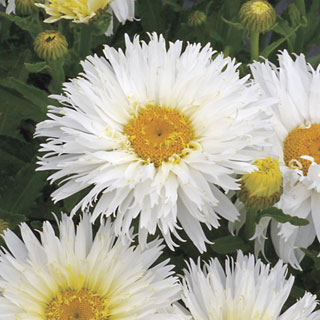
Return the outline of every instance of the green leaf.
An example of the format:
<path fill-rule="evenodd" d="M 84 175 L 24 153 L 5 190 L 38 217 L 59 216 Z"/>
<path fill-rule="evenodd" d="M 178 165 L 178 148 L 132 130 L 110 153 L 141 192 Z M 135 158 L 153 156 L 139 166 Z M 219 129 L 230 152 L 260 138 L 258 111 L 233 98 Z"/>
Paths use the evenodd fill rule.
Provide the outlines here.
<path fill-rule="evenodd" d="M 34 155 L 35 151 L 33 144 L 29 143 L 25 143 L 19 140 L 9 136 L 4 135 L 0 135 L 0 150 L 2 154 L 6 153 L 22 161 L 26 162 L 30 162 L 32 159 Z"/>
<path fill-rule="evenodd" d="M 228 254 L 233 253 L 240 249 L 245 252 L 249 250 L 250 246 L 241 238 L 237 236 L 233 236 L 229 235 L 230 236 L 227 236 L 216 239 L 213 245 L 211 245 L 212 250 L 220 254 Z"/>
<path fill-rule="evenodd" d="M 144 31 L 151 32 L 155 32 L 159 33 L 163 32 L 163 28 L 161 16 L 160 14 L 162 10 L 162 1 L 160 0 L 141 0 L 137 2 L 138 8 L 138 13 L 141 20 L 141 24 L 143 27 Z"/>
<path fill-rule="evenodd" d="M 47 62 L 43 61 L 44 62 L 32 63 L 24 63 L 25 67 L 29 72 L 34 73 L 38 73 L 42 71 L 49 71 L 50 67 L 48 66 Z"/>
<path fill-rule="evenodd" d="M 46 179 L 46 174 L 42 172 L 35 172 L 35 164 L 29 163 L 23 166 L 17 173 L 14 181 L 6 186 L 5 190 L 2 190 L 0 197 L 0 207 L 1 209 L 14 214 L 23 214 L 25 210 L 29 208 L 34 204 L 36 199 L 40 196 L 41 190 L 43 189 Z"/>
<path fill-rule="evenodd" d="M 309 224 L 309 221 L 306 219 L 300 218 L 296 216 L 293 216 L 286 214 L 280 209 L 273 207 L 263 210 L 256 215 L 256 223 L 258 223 L 262 217 L 270 217 L 281 223 L 285 223 L 288 222 L 296 226 L 304 226 Z"/>
<path fill-rule="evenodd" d="M 318 257 L 318 252 L 317 252 L 313 250 L 302 248 L 300 248 L 305 254 L 313 260 L 315 269 L 318 270 L 320 270 L 320 257 Z"/>
<path fill-rule="evenodd" d="M 14 23 L 20 28 L 23 30 L 27 31 L 34 40 L 38 34 L 43 31 L 43 25 L 39 23 L 39 22 L 38 18 L 34 15 L 29 16 L 25 17 L 21 17 L 17 15 L 11 14 L 9 15 L 2 12 L 0 12 L 0 16 L 1 16 L 9 20 Z"/>
<path fill-rule="evenodd" d="M 221 19 L 226 23 L 234 27 L 239 30 L 243 30 L 245 29 L 243 25 L 242 24 L 238 22 L 234 22 L 226 19 L 222 16 L 221 15 Z"/>
<path fill-rule="evenodd" d="M 10 229 L 14 229 L 19 223 L 26 221 L 26 217 L 24 215 L 20 214 L 13 213 L 1 208 L 0 209 L 0 218 L 4 220 L 9 223 L 9 227 Z"/>

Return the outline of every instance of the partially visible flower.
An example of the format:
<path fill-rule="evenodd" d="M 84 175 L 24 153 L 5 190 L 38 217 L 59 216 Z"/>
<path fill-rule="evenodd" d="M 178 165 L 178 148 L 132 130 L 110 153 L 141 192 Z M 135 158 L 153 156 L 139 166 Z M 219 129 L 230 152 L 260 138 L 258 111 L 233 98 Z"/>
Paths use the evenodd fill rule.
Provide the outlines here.
<path fill-rule="evenodd" d="M 9 14 L 11 13 L 15 13 L 16 6 L 15 4 L 15 0 L 0 0 L 0 4 L 4 6 L 5 8 L 6 6 L 6 13 Z"/>
<path fill-rule="evenodd" d="M 253 164 L 257 166 L 257 170 L 251 173 L 248 173 L 242 176 L 240 181 L 241 185 L 240 189 L 237 193 L 239 198 L 247 207 L 252 208 L 258 210 L 265 209 L 272 206 L 279 201 L 282 193 L 282 175 L 280 171 L 278 159 L 267 157 L 266 158 L 257 160 Z"/>
<path fill-rule="evenodd" d="M 62 57 L 67 53 L 68 49 L 68 44 L 65 37 L 59 31 L 53 30 L 46 30 L 46 31 L 39 33 L 34 41 L 34 49 L 37 54 L 41 59 L 48 60 L 55 60 Z"/>
<path fill-rule="evenodd" d="M 4 239 L 9 250 L 1 253 L 0 274 L 0 318 L 31 320 L 93 319 L 97 320 L 114 319 L 120 320 L 129 319 L 146 320 L 155 319 L 163 320 L 172 319 L 180 319 L 170 312 L 160 310 L 170 310 L 171 306 L 180 296 L 180 288 L 176 277 L 172 276 L 172 266 L 167 265 L 168 260 L 155 265 L 155 261 L 160 257 L 162 247 L 159 240 L 149 243 L 148 248 L 143 250 L 138 246 L 132 248 L 124 238 L 115 238 L 110 221 L 103 222 L 94 237 L 89 215 L 84 215 L 77 227 L 70 218 L 63 214 L 62 220 L 59 224 L 59 235 L 55 234 L 53 227 L 49 222 L 45 222 L 39 240 L 26 224 L 21 225 L 22 242 L 12 231 L 5 231 Z"/>
<path fill-rule="evenodd" d="M 148 44 L 135 37 L 132 43 L 127 36 L 125 53 L 106 46 L 104 50 L 105 57 L 90 57 L 83 62 L 84 74 L 65 85 L 65 95 L 55 96 L 64 107 L 49 106 L 49 119 L 38 124 L 35 136 L 47 137 L 48 141 L 42 144 L 40 151 L 45 153 L 39 162 L 41 170 L 57 170 L 49 177 L 53 181 L 64 177 L 66 182 L 51 195 L 56 202 L 88 187 L 92 188 L 72 211 L 85 210 L 96 202 L 93 217 L 114 215 L 116 234 L 128 234 L 132 220 L 139 217 L 139 231 L 140 243 L 145 242 L 147 235 L 152 234 L 159 228 L 171 249 L 176 245 L 172 239 L 172 235 L 180 239 L 177 229 L 182 228 L 201 252 L 206 250 L 207 239 L 200 224 L 218 229 L 220 216 L 234 222 L 237 218 L 238 213 L 233 204 L 221 190 L 239 189 L 236 175 L 253 171 L 255 167 L 251 164 L 260 146 L 265 144 L 269 134 L 270 120 L 264 111 L 271 101 L 261 99 L 257 86 L 247 84 L 248 77 L 240 79 L 235 61 L 220 54 L 212 59 L 214 52 L 208 45 L 203 48 L 198 44 L 188 44 L 183 52 L 183 42 L 170 43 L 168 50 L 164 38 L 153 33 Z"/>
<path fill-rule="evenodd" d="M 270 30 L 274 24 L 276 20 L 276 13 L 273 7 L 268 1 L 264 0 L 249 0 L 243 4 L 241 8 L 239 13 L 241 22 L 245 28 L 251 32 L 264 32 Z"/>
<path fill-rule="evenodd" d="M 283 313 L 281 313 L 282 308 L 290 293 L 294 280 L 292 275 L 286 281 L 287 267 L 280 261 L 272 268 L 259 260 L 255 261 L 254 255 L 245 256 L 239 250 L 236 262 L 229 258 L 225 261 L 225 271 L 217 259 L 211 260 L 202 269 L 199 261 L 197 265 L 191 260 L 188 268 L 183 279 L 183 300 L 187 308 L 189 309 L 194 320 L 209 320 L 213 319 L 234 320 L 300 320 L 304 319 L 313 320 L 319 320 L 320 315 L 320 311 L 314 311 L 317 305 L 316 296 L 306 292 L 303 297 Z"/>
<path fill-rule="evenodd" d="M 278 157 L 283 178 L 283 193 L 277 205 L 284 213 L 309 220 L 309 225 L 299 227 L 288 223 L 282 224 L 273 221 L 271 230 L 273 242 L 279 257 L 296 268 L 300 268 L 299 263 L 305 254 L 299 248 L 306 248 L 312 243 L 316 236 L 320 241 L 320 217 L 319 213 L 320 203 L 320 89 L 320 65 L 315 71 L 310 64 L 306 63 L 304 55 L 296 56 L 295 61 L 290 57 L 287 51 L 283 51 L 279 56 L 279 68 L 268 61 L 261 63 L 255 62 L 250 66 L 256 82 L 261 86 L 265 97 L 273 97 L 279 101 L 271 109 L 275 118 L 274 125 L 275 137 L 273 142 L 271 153 Z M 263 217 L 263 228 L 267 227 L 270 219 Z"/>
<path fill-rule="evenodd" d="M 71 20 L 76 23 L 85 23 L 87 24 L 102 11 L 107 11 L 114 14 L 121 23 L 124 24 L 126 20 L 133 21 L 134 17 L 134 10 L 135 0 L 49 0 L 44 4 L 38 3 L 37 6 L 44 8 L 46 12 L 50 17 L 44 20 L 44 22 L 51 23 L 55 22 L 61 19 L 66 19 Z M 111 26 L 107 32 L 110 34 L 112 27 L 112 21 Z"/>

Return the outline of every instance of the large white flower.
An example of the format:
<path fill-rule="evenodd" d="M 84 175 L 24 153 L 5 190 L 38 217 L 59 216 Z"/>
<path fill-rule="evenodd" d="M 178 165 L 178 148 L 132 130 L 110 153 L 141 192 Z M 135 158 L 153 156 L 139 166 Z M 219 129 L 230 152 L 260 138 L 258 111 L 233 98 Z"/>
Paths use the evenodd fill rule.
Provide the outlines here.
<path fill-rule="evenodd" d="M 273 221 L 272 230 L 272 236 L 278 255 L 285 261 L 297 268 L 304 254 L 299 248 L 307 248 L 313 241 L 316 235 L 320 240 L 320 101 L 320 66 L 315 70 L 307 64 L 303 55 L 297 56 L 294 61 L 285 50 L 279 56 L 279 68 L 267 61 L 260 63 L 256 62 L 251 65 L 252 72 L 256 81 L 261 87 L 266 97 L 272 97 L 278 99 L 278 103 L 273 106 L 272 110 L 275 120 L 274 126 L 275 136 L 271 152 L 278 157 L 283 178 L 283 193 L 277 206 L 288 214 L 308 219 L 311 223 L 307 226 L 301 227 L 294 226 L 288 223 L 280 224 Z M 260 225 L 260 232 L 263 233 L 268 224 L 268 217 Z"/>
<path fill-rule="evenodd" d="M 293 275 L 286 279 L 287 268 L 280 260 L 274 268 L 264 264 L 259 260 L 255 261 L 254 255 L 245 256 L 239 251 L 236 262 L 227 258 L 225 265 L 225 271 L 217 259 L 212 260 L 202 268 L 199 261 L 197 265 L 191 260 L 188 270 L 185 270 L 185 277 L 183 280 L 183 300 L 186 306 L 190 311 L 194 320 L 293 320 L 300 320 L 304 319 L 313 320 L 320 319 L 320 311 L 313 312 L 316 306 L 316 296 L 307 293 L 298 301 L 287 310 L 281 314 L 281 310 L 290 293 L 294 280 Z"/>
<path fill-rule="evenodd" d="M 255 85 L 246 85 L 247 78 L 239 79 L 236 62 L 219 54 L 212 60 L 213 52 L 209 45 L 201 49 L 200 44 L 188 44 L 183 53 L 181 40 L 170 44 L 167 51 L 164 38 L 153 33 L 148 44 L 135 37 L 133 43 L 126 37 L 126 53 L 106 46 L 104 50 L 105 57 L 90 56 L 82 64 L 85 71 L 81 76 L 64 85 L 65 95 L 54 96 L 64 107 L 49 106 L 49 119 L 38 124 L 35 136 L 49 138 L 39 151 L 47 153 L 40 160 L 40 170 L 57 170 L 49 179 L 53 181 L 65 177 L 64 184 L 53 193 L 53 200 L 59 201 L 87 187 L 93 187 L 74 209 L 73 214 L 81 207 L 83 211 L 98 199 L 93 214 L 93 221 L 101 214 L 108 216 L 114 214 L 116 234 L 128 233 L 132 220 L 140 215 L 139 231 L 140 241 L 144 241 L 148 233 L 154 234 L 158 225 L 170 248 L 174 248 L 171 233 L 177 236 L 177 220 L 200 251 L 204 251 L 206 239 L 200 223 L 217 228 L 219 216 L 234 221 L 239 213 L 218 186 L 226 190 L 239 188 L 234 174 L 249 172 L 255 169 L 251 162 L 259 146 L 263 145 L 268 136 L 269 120 L 263 111 L 270 101 L 260 99 L 260 92 Z"/>
<path fill-rule="evenodd" d="M 59 227 L 60 235 L 56 236 L 52 225 L 48 222 L 44 223 L 43 230 L 40 234 L 40 242 L 26 224 L 21 225 L 22 242 L 12 231 L 6 231 L 4 237 L 9 251 L 4 250 L 0 258 L 0 288 L 2 292 L 0 299 L 0 319 L 13 320 L 17 319 L 26 320 L 56 320 L 87 319 L 104 320 L 108 319 L 121 320 L 142 319 L 146 320 L 155 319 L 181 319 L 181 317 L 172 312 L 161 310 L 170 310 L 170 304 L 180 298 L 180 288 L 176 278 L 171 276 L 173 266 L 167 265 L 167 261 L 154 265 L 161 252 L 160 240 L 150 242 L 147 250 L 140 247 L 130 247 L 126 239 L 116 239 L 109 221 L 102 223 L 94 238 L 89 216 L 85 215 L 76 228 L 70 217 L 63 215 Z"/>

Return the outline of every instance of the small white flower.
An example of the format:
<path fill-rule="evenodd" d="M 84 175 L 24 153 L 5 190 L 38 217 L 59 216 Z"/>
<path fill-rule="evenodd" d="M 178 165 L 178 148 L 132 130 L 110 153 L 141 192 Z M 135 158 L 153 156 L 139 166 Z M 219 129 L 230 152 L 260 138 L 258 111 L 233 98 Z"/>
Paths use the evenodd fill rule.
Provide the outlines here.
<path fill-rule="evenodd" d="M 164 38 L 153 34 L 148 44 L 135 37 L 132 43 L 126 35 L 126 53 L 106 46 L 104 50 L 105 57 L 90 56 L 82 64 L 85 71 L 81 76 L 64 85 L 65 96 L 54 96 L 64 107 L 49 106 L 49 119 L 38 124 L 35 136 L 48 138 L 39 151 L 46 153 L 39 162 L 41 170 L 57 170 L 50 177 L 51 182 L 63 178 L 65 183 L 53 193 L 53 201 L 58 201 L 88 187 L 93 187 L 74 209 L 73 214 L 80 208 L 84 210 L 96 201 L 93 217 L 114 215 L 116 234 L 128 234 L 132 220 L 139 216 L 139 241 L 144 243 L 148 233 L 153 234 L 159 228 L 171 249 L 175 245 L 171 238 L 171 233 L 177 237 L 178 222 L 201 252 L 207 250 L 204 242 L 208 242 L 201 226 L 219 228 L 219 216 L 234 221 L 239 214 L 232 203 L 221 190 L 239 189 L 236 174 L 251 172 L 255 168 L 251 163 L 257 151 L 268 137 L 270 122 L 263 110 L 269 105 L 269 100 L 262 100 L 257 85 L 247 85 L 247 77 L 240 80 L 235 61 L 220 54 L 212 60 L 213 51 L 208 44 L 203 48 L 198 44 L 189 44 L 182 52 L 182 41 L 171 42 L 167 50 Z"/>
<path fill-rule="evenodd" d="M 320 131 L 320 65 L 315 71 L 310 64 L 306 63 L 304 55 L 296 56 L 295 61 L 290 57 L 287 51 L 283 51 L 279 56 L 279 68 L 268 61 L 261 63 L 255 62 L 250 66 L 256 82 L 260 85 L 264 93 L 264 97 L 275 98 L 279 101 L 272 108 L 274 119 L 274 125 L 275 137 L 270 152 L 279 159 L 280 167 L 283 177 L 283 193 L 277 206 L 287 214 L 310 220 L 310 225 L 300 227 L 294 226 L 288 223 L 283 224 L 272 222 L 272 236 L 275 248 L 280 258 L 289 263 L 296 268 L 300 268 L 299 263 L 305 254 L 298 248 L 306 248 L 312 243 L 316 236 L 320 240 Z M 264 218 L 260 226 L 264 228 L 268 225 L 269 218 Z"/>
<path fill-rule="evenodd" d="M 116 239 L 109 221 L 102 223 L 94 238 L 89 216 L 85 214 L 76 228 L 70 217 L 63 215 L 59 227 L 60 234 L 57 236 L 50 222 L 45 222 L 39 240 L 26 224 L 21 225 L 22 242 L 12 231 L 5 231 L 4 236 L 9 251 L 4 249 L 0 257 L 0 289 L 2 293 L 0 300 L 0 319 L 12 320 L 16 319 L 27 320 L 90 319 L 101 320 L 110 319 L 119 320 L 138 319 L 145 320 L 156 319 L 163 320 L 180 318 L 169 311 L 171 303 L 175 302 L 180 296 L 180 287 L 176 278 L 171 276 L 173 266 L 167 265 L 167 261 L 154 265 L 161 253 L 160 240 L 152 241 L 145 250 L 140 247 L 130 247 L 126 239 Z"/>
<path fill-rule="evenodd" d="M 313 312 L 316 306 L 316 296 L 306 293 L 302 299 L 298 301 L 281 315 L 281 310 L 288 297 L 294 281 L 294 277 L 290 276 L 286 281 L 287 268 L 280 260 L 274 268 L 264 264 L 259 260 L 255 261 L 254 255 L 245 256 L 239 251 L 236 262 L 231 259 L 226 258 L 225 271 L 217 259 L 212 260 L 201 269 L 199 260 L 197 265 L 191 260 L 187 271 L 185 269 L 185 277 L 183 280 L 183 300 L 187 308 L 189 309 L 194 320 L 297 320 L 320 320 L 320 311 Z"/>

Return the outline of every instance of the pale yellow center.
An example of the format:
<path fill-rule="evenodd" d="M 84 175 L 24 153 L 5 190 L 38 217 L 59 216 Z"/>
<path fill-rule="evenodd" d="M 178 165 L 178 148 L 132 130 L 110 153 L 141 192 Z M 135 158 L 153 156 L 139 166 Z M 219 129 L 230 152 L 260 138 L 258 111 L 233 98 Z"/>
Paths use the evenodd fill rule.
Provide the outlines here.
<path fill-rule="evenodd" d="M 97 295 L 86 289 L 82 289 L 80 290 L 66 290 L 59 293 L 57 297 L 52 300 L 49 304 L 46 311 L 46 320 L 109 320 L 108 316 L 109 314 L 108 309 L 106 306 L 106 300 L 101 298 Z"/>
<path fill-rule="evenodd" d="M 278 202 L 282 193 L 282 175 L 279 167 L 279 163 L 277 159 L 269 157 L 257 160 L 253 163 L 259 169 L 253 172 L 243 175 L 240 182 L 241 184 L 241 188 L 238 193 L 239 198 L 246 206 L 257 209 L 264 209 L 270 207 L 277 202 Z"/>
<path fill-rule="evenodd" d="M 282 176 L 279 167 L 279 162 L 274 158 L 268 157 L 263 159 L 258 160 L 253 164 L 257 166 L 258 170 L 255 171 L 249 174 L 244 175 L 241 180 L 245 182 L 246 189 L 247 187 L 250 191 L 250 194 L 253 195 L 263 196 L 267 197 L 275 193 L 275 192 L 279 192 L 282 181 Z"/>
<path fill-rule="evenodd" d="M 311 161 L 301 158 L 301 156 L 309 156 L 313 157 L 316 163 L 320 164 L 320 124 L 312 124 L 304 128 L 305 127 L 299 127 L 291 131 L 284 141 L 283 154 L 284 152 L 284 160 L 287 166 L 291 168 L 297 168 L 303 171 L 303 173 L 306 177 L 311 163 Z"/>
<path fill-rule="evenodd" d="M 49 3 L 42 6 L 46 9 L 46 12 L 52 16 L 55 21 L 62 18 L 71 19 L 78 22 L 84 23 L 88 23 L 95 15 L 98 11 L 103 10 L 110 4 L 112 0 L 96 0 L 92 1 L 88 0 L 50 0 Z M 50 22 L 54 22 L 50 20 Z"/>
<path fill-rule="evenodd" d="M 270 5 L 262 1 L 256 1 L 251 4 L 252 13 L 259 15 L 261 15 L 270 10 Z"/>
<path fill-rule="evenodd" d="M 131 119 L 124 128 L 124 133 L 128 138 L 133 149 L 138 156 L 148 162 L 152 163 L 158 168 L 162 162 L 169 161 L 171 157 L 177 156 L 182 157 L 185 153 L 185 149 L 190 147 L 190 143 L 194 136 L 194 132 L 190 120 L 181 112 L 171 108 L 156 106 L 151 106 L 141 111 L 137 116 L 136 116 Z"/>

